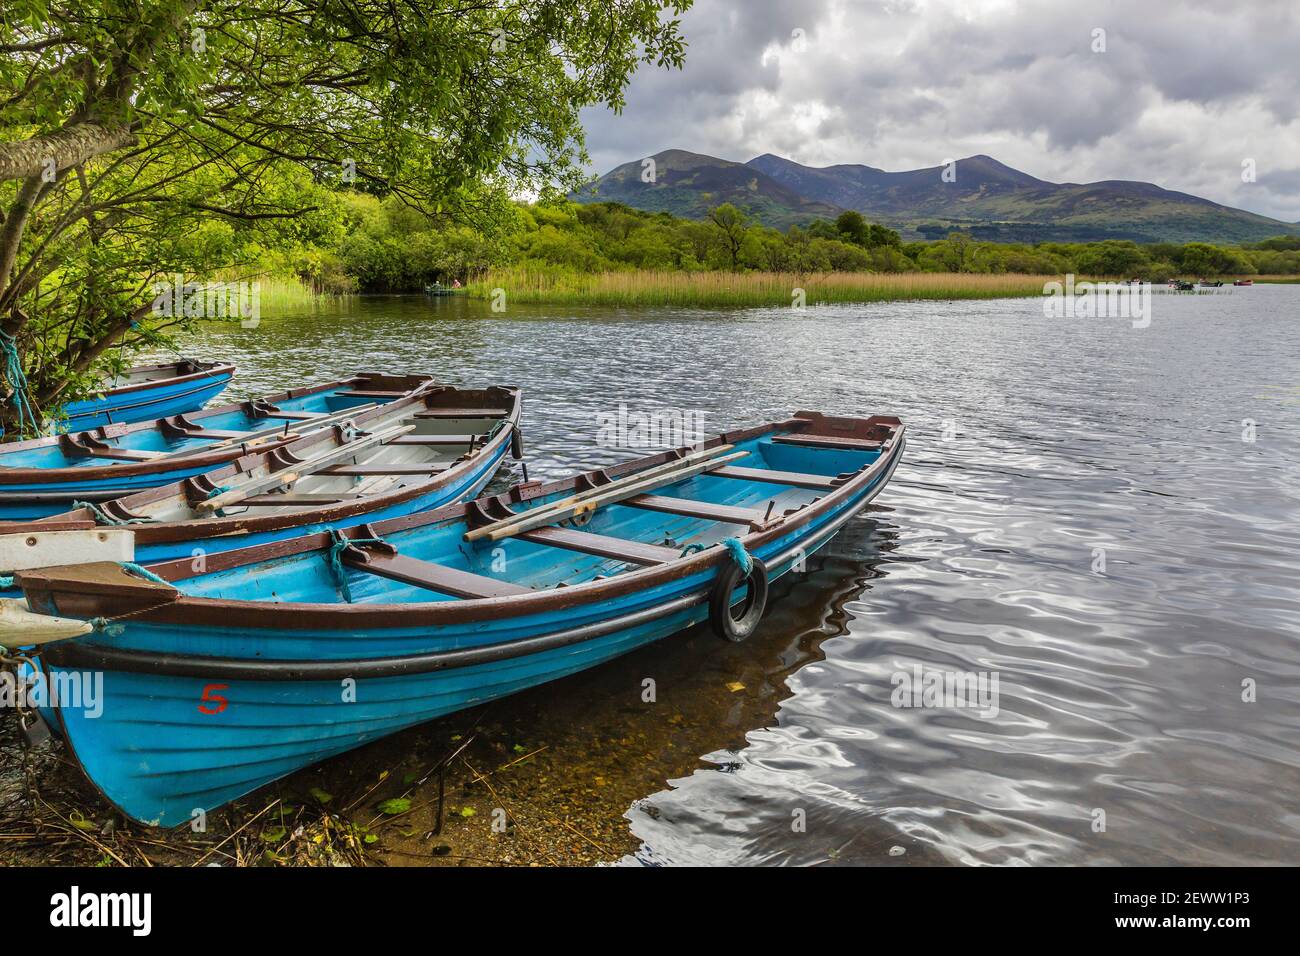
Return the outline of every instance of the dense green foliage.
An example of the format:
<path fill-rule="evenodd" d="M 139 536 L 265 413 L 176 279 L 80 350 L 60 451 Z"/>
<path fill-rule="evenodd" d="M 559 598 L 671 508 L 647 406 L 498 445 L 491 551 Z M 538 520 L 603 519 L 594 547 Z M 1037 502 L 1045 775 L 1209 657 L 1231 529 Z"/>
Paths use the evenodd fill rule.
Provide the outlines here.
<path fill-rule="evenodd" d="M 629 77 L 641 64 L 680 65 L 685 50 L 675 15 L 690 0 L 312 0 L 5 0 L 0 12 L 0 344 L 20 362 L 38 416 L 93 388 L 99 371 L 141 345 L 158 343 L 177 317 L 160 318 L 152 308 L 157 281 L 173 275 L 219 277 L 263 263 L 297 272 L 321 287 L 349 277 L 365 287 L 407 287 L 430 267 L 469 271 L 487 254 L 478 232 L 502 236 L 515 208 L 506 197 L 523 192 L 557 196 L 579 185 L 585 157 L 579 111 L 596 103 L 620 109 Z M 22 376 L 7 366 L 0 427 L 12 428 Z M 382 210 L 342 190 L 386 197 Z"/>
<path fill-rule="evenodd" d="M 543 272 L 595 273 L 620 270 L 769 272 L 802 274 L 840 272 L 1082 275 L 1163 280 L 1173 276 L 1300 275 L 1300 242 L 1286 236 L 1250 247 L 1217 247 L 1201 243 L 1144 245 L 1116 240 L 1082 244 L 1048 243 L 1032 245 L 982 242 L 961 231 L 932 242 L 902 243 L 896 231 L 868 222 L 856 211 L 782 231 L 756 224 L 730 203 L 715 208 L 704 222 L 634 209 L 617 203 L 578 204 L 560 201 L 517 206 L 490 234 L 463 227 L 444 229 L 390 199 L 382 203 L 369 196 L 350 196 L 342 205 L 347 222 L 342 241 L 310 261 L 330 262 L 334 288 L 376 291 L 415 289 L 432 282 L 473 281 L 492 267 L 512 267 Z"/>

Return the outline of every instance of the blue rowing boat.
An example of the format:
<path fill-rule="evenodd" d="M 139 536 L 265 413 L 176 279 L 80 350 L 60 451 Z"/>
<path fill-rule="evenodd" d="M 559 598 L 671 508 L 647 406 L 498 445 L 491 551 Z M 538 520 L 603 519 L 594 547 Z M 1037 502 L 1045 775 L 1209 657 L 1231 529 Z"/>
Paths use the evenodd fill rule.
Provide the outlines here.
<path fill-rule="evenodd" d="M 387 398 L 315 433 L 269 451 L 244 455 L 224 467 L 161 486 L 24 524 L 0 525 L 5 535 L 39 537 L 61 529 L 82 530 L 98 527 L 128 528 L 132 532 L 135 563 L 145 565 L 182 558 L 197 565 L 221 552 L 281 541 L 308 533 L 412 514 L 471 498 L 483 490 L 509 453 L 523 455 L 518 429 L 521 400 L 518 388 L 463 389 L 430 383 L 406 393 L 404 380 L 389 380 L 390 389 L 354 389 L 349 395 L 370 400 Z"/>
<path fill-rule="evenodd" d="M 380 403 L 384 404 L 432 383 L 429 377 L 364 374 L 340 381 L 292 390 L 249 401 L 139 423 L 106 425 L 88 431 L 0 444 L 0 521 L 24 521 L 61 513 L 77 507 L 77 502 L 97 503 L 210 471 L 256 450 L 270 450 Z"/>
<path fill-rule="evenodd" d="M 201 408 L 228 387 L 235 373 L 235 366 L 229 363 L 196 361 L 184 359 L 171 363 L 135 367 L 106 385 L 101 396 L 69 403 L 61 409 L 60 429 L 69 432 L 83 431 L 106 425 L 140 422 L 193 411 Z"/>
<path fill-rule="evenodd" d="M 503 494 L 332 534 L 317 534 L 211 557 L 201 571 L 188 558 L 154 566 L 150 575 L 110 562 L 21 573 L 27 602 L 53 634 L 37 658 L 48 680 L 69 687 L 77 674 L 104 674 L 102 712 L 61 702 L 56 717 L 71 751 L 95 786 L 129 817 L 157 826 L 177 825 L 291 772 L 397 730 L 585 669 L 706 619 L 725 639 L 742 640 L 752 632 L 765 610 L 769 581 L 802 564 L 883 489 L 904 452 L 904 429 L 896 417 L 838 418 L 803 411 L 788 420 L 719 436 L 705 443 L 546 484 L 526 481 Z"/>

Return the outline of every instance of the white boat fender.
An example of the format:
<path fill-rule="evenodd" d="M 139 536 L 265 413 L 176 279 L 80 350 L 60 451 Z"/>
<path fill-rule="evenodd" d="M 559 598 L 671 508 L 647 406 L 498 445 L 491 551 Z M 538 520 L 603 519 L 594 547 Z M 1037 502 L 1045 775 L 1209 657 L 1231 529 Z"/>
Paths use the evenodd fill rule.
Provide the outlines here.
<path fill-rule="evenodd" d="M 29 608 L 25 599 L 0 599 L 0 647 L 13 649 L 31 647 L 85 635 L 93 632 L 94 628 L 89 622 L 34 613 Z"/>

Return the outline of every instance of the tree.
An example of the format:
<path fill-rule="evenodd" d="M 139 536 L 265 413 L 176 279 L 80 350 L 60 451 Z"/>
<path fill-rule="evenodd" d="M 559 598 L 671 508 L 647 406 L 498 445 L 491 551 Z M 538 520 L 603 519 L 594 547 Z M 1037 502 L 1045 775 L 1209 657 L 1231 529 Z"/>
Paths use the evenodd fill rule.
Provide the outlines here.
<path fill-rule="evenodd" d="M 729 259 L 732 271 L 738 271 L 740 253 L 748 228 L 748 218 L 741 210 L 729 203 L 724 203 L 710 210 L 708 214 L 709 221 L 715 228 L 725 254 Z"/>
<path fill-rule="evenodd" d="M 871 233 L 870 226 L 860 212 L 847 210 L 838 216 L 835 222 L 836 230 L 842 240 L 856 244 L 863 247 L 868 247 Z"/>
<path fill-rule="evenodd" d="M 1205 243 L 1193 242 L 1183 246 L 1180 251 L 1180 264 L 1183 272 L 1190 275 L 1207 277 L 1248 273 L 1251 268 L 1243 256 L 1235 251 L 1224 249 Z"/>
<path fill-rule="evenodd" d="M 0 343 L 18 357 L 39 414 L 94 388 L 96 366 L 157 338 L 176 323 L 152 315 L 154 282 L 172 273 L 201 274 L 246 262 L 253 249 L 300 240 L 299 228 L 342 184 L 389 196 L 447 220 L 484 222 L 508 214 L 510 192 L 558 193 L 577 186 L 586 158 L 578 110 L 596 103 L 619 110 L 630 74 L 643 63 L 680 66 L 684 48 L 675 17 L 691 0 L 497 0 L 437 0 L 6 0 L 0 26 Z M 8 394 L 0 424 L 12 433 L 17 385 L 5 372 Z"/>
<path fill-rule="evenodd" d="M 1076 267 L 1079 272 L 1086 275 L 1128 277 L 1142 274 L 1151 264 L 1146 252 L 1133 241 L 1107 240 L 1099 243 L 1090 244 L 1076 259 Z"/>

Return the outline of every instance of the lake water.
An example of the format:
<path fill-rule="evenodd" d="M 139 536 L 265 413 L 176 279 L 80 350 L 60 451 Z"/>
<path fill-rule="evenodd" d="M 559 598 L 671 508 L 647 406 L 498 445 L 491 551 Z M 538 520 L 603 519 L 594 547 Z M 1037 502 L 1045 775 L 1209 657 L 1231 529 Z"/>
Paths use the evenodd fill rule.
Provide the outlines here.
<path fill-rule="evenodd" d="M 710 432 L 784 416 L 798 408 L 901 416 L 910 430 L 907 456 L 884 494 L 778 594 L 758 635 L 739 647 L 691 631 L 604 667 L 499 704 L 492 717 L 520 740 L 549 742 L 553 775 L 573 780 L 598 760 L 604 811 L 633 835 L 625 863 L 1300 863 L 1300 286 L 1258 286 L 1209 294 L 1155 296 L 1149 328 L 1116 319 L 1047 320 L 1039 301 L 943 302 L 717 312 L 513 307 L 502 316 L 466 299 L 373 298 L 335 314 L 264 320 L 257 330 L 209 326 L 187 340 L 186 352 L 238 362 L 238 394 L 252 395 L 368 369 L 434 372 L 452 384 L 512 383 L 525 388 L 524 430 L 530 476 L 547 478 L 637 454 L 597 446 L 601 412 L 698 411 Z M 918 673 L 998 678 L 996 709 L 979 713 L 942 699 L 920 707 L 894 707 L 897 682 Z M 643 678 L 656 678 L 658 703 L 641 702 Z M 400 735 L 380 747 L 409 749 L 419 737 Z"/>

